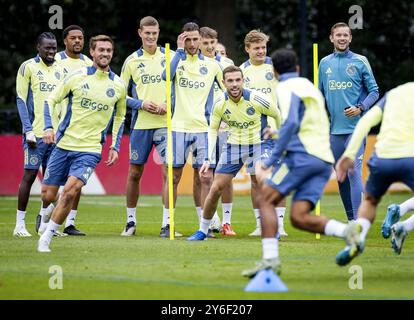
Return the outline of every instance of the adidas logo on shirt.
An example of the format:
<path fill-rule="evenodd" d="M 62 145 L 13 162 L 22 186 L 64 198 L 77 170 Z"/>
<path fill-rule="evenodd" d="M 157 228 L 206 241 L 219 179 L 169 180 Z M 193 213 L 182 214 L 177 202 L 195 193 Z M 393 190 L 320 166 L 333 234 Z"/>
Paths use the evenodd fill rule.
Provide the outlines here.
<path fill-rule="evenodd" d="M 328 74 L 332 74 L 332 71 L 330 67 L 329 66 L 325 73 Z"/>
<path fill-rule="evenodd" d="M 90 89 L 88 84 L 87 83 L 83 85 L 82 86 L 82 95 L 86 95 L 84 96 L 88 95 L 88 90 Z"/>
<path fill-rule="evenodd" d="M 44 74 L 39 70 L 37 73 L 38 76 L 42 76 Z"/>

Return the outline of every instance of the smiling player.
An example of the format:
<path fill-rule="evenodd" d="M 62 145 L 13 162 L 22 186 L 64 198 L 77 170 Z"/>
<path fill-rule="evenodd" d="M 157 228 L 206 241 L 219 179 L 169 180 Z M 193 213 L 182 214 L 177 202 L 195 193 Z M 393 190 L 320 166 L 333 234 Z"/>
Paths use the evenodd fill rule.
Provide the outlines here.
<path fill-rule="evenodd" d="M 55 232 L 61 225 L 71 210 L 75 196 L 87 182 L 101 158 L 102 149 L 109 124 L 113 121 L 112 136 L 112 143 L 106 163 L 110 167 L 117 161 L 124 124 L 124 119 L 126 107 L 126 90 L 124 82 L 110 70 L 109 65 L 113 55 L 113 41 L 109 36 L 100 35 L 90 39 L 90 53 L 93 58 L 93 66 L 81 68 L 68 76 L 61 82 L 53 93 L 46 101 L 44 107 L 45 128 L 43 139 L 48 144 L 56 144 L 48 162 L 42 186 L 42 201 L 51 201 L 55 199 L 60 185 L 65 185 L 59 200 L 45 231 L 39 239 L 38 252 L 50 252 L 49 245 Z M 56 104 L 60 103 L 68 96 L 67 111 L 55 133 L 55 127 L 51 120 L 55 111 Z"/>

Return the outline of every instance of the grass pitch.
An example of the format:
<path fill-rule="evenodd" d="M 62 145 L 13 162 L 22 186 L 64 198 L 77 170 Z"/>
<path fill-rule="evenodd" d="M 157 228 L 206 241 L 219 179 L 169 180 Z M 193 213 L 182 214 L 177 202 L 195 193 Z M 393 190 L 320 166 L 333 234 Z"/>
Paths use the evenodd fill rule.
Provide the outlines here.
<path fill-rule="evenodd" d="M 136 236 L 128 238 L 120 236 L 126 218 L 124 197 L 105 196 L 101 197 L 83 196 L 80 203 L 77 224 L 78 228 L 87 233 L 86 237 L 54 238 L 51 246 L 52 254 L 41 254 L 36 252 L 38 236 L 34 233 L 34 223 L 40 204 L 39 197 L 31 197 L 25 224 L 34 237 L 24 239 L 12 237 L 15 220 L 17 197 L 0 197 L 0 299 L 227 299 L 231 300 L 240 299 L 414 299 L 414 241 L 410 235 L 405 242 L 402 254 L 398 256 L 392 252 L 389 240 L 381 239 L 380 226 L 388 204 L 400 202 L 410 197 L 410 194 L 385 195 L 379 209 L 377 219 L 369 233 L 364 254 L 345 267 L 335 265 L 335 254 L 345 246 L 342 240 L 323 236 L 317 241 L 315 235 L 293 229 L 286 216 L 285 223 L 289 236 L 280 242 L 280 253 L 282 264 L 282 279 L 290 290 L 286 293 L 246 293 L 242 290 L 249 282 L 239 274 L 244 269 L 253 265 L 261 256 L 261 239 L 246 236 L 256 227 L 249 197 L 235 197 L 233 209 L 232 226 L 237 233 L 237 237 L 224 237 L 196 243 L 185 241 L 185 237 L 173 241 L 159 238 L 162 211 L 159 197 L 141 197 L 137 214 L 138 227 Z M 176 229 L 187 236 L 197 230 L 198 224 L 192 197 L 179 197 L 176 212 Z M 339 195 L 325 195 L 322 200 L 322 214 L 344 221 L 345 217 Z M 63 290 L 53 290 L 49 289 L 49 281 L 53 274 L 49 273 L 49 268 L 54 265 L 61 266 L 63 273 Z M 352 264 L 363 267 L 363 289 L 349 289 L 349 281 L 353 274 L 348 271 Z"/>

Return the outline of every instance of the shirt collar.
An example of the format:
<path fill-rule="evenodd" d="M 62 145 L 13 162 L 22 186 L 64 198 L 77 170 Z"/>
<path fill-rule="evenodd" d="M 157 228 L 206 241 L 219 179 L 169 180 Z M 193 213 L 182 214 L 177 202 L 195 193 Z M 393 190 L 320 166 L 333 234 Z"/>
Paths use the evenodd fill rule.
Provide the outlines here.
<path fill-rule="evenodd" d="M 110 70 L 106 71 L 99 70 L 95 67 L 90 65 L 88 74 L 90 75 L 95 74 L 99 76 L 104 76 L 102 75 L 108 76 L 110 77 L 112 72 L 110 68 L 108 69 Z"/>
<path fill-rule="evenodd" d="M 142 45 L 140 49 L 142 50 L 142 51 L 144 55 L 152 56 L 152 54 L 151 54 L 143 48 L 143 47 Z M 160 48 L 158 45 L 154 53 L 155 56 L 160 50 Z"/>
<path fill-rule="evenodd" d="M 334 56 L 339 57 L 349 57 L 352 53 L 349 48 L 347 50 L 343 52 L 339 52 L 334 50 Z"/>
<path fill-rule="evenodd" d="M 279 77 L 279 82 L 280 82 L 293 78 L 299 77 L 299 74 L 296 72 L 288 72 L 281 74 Z"/>

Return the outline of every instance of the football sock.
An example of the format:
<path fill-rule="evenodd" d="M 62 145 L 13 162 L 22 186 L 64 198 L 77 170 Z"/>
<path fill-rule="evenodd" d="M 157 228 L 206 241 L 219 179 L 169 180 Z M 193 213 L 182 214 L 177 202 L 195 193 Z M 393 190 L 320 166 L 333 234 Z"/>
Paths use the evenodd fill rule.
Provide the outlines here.
<path fill-rule="evenodd" d="M 46 241 L 49 245 L 55 232 L 59 229 L 61 225 L 56 223 L 51 219 L 48 224 L 45 232 L 41 236 L 39 241 Z"/>
<path fill-rule="evenodd" d="M 16 219 L 16 227 L 20 226 L 24 226 L 25 228 L 25 219 L 26 211 L 23 211 L 17 210 Z"/>
<path fill-rule="evenodd" d="M 325 226 L 324 233 L 325 235 L 339 237 L 343 237 L 344 233 L 344 231 L 347 225 L 341 222 L 334 220 L 330 219 Z"/>
<path fill-rule="evenodd" d="M 69 214 L 66 220 L 65 227 L 65 228 L 67 227 L 75 224 L 75 219 L 77 214 L 77 210 L 74 210 L 72 209 Z"/>
<path fill-rule="evenodd" d="M 283 230 L 284 228 L 284 217 L 286 209 L 285 207 L 276 207 L 275 210 L 277 216 L 278 222 L 278 229 Z"/>
<path fill-rule="evenodd" d="M 136 208 L 127 208 L 127 223 L 131 222 L 131 221 L 135 223 L 136 225 Z"/>
<path fill-rule="evenodd" d="M 364 241 L 369 230 L 371 225 L 371 223 L 368 219 L 360 217 L 355 221 L 362 226 L 361 237 L 361 241 Z"/>
<path fill-rule="evenodd" d="M 162 227 L 164 227 L 170 223 L 170 216 L 169 209 L 165 208 L 165 206 L 163 206 L 163 216 Z"/>
<path fill-rule="evenodd" d="M 411 217 L 406 220 L 402 222 L 405 228 L 408 232 L 411 232 L 414 228 L 414 215 L 411 216 Z"/>
<path fill-rule="evenodd" d="M 401 204 L 400 205 L 400 217 L 401 217 L 408 212 L 412 210 L 414 210 L 414 197 L 411 198 Z"/>
<path fill-rule="evenodd" d="M 46 210 L 47 208 L 48 207 L 44 207 L 44 204 L 42 200 L 41 203 L 39 214 L 42 215 L 42 211 L 43 209 Z"/>
<path fill-rule="evenodd" d="M 254 209 L 254 213 L 256 220 L 256 228 L 261 228 L 260 214 L 260 210 L 258 209 Z"/>
<path fill-rule="evenodd" d="M 208 230 L 210 225 L 211 219 L 207 219 L 201 218 L 200 221 L 200 229 L 203 233 L 207 235 L 208 234 Z"/>
<path fill-rule="evenodd" d="M 275 238 L 263 238 L 262 241 L 263 255 L 263 259 L 270 259 L 277 258 L 279 257 L 278 240 Z"/>
<path fill-rule="evenodd" d="M 196 210 L 199 221 L 200 221 L 200 220 L 202 217 L 202 207 L 196 207 Z"/>
<path fill-rule="evenodd" d="M 232 208 L 233 203 L 222 203 L 222 209 L 223 219 L 222 223 L 223 225 L 227 223 L 227 224 L 231 224 L 231 220 Z"/>

